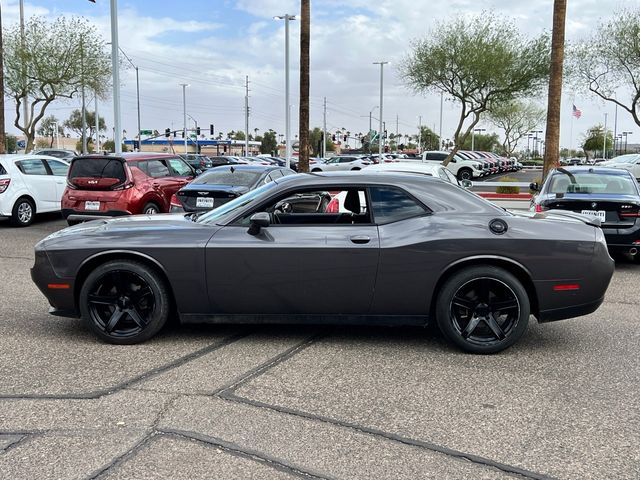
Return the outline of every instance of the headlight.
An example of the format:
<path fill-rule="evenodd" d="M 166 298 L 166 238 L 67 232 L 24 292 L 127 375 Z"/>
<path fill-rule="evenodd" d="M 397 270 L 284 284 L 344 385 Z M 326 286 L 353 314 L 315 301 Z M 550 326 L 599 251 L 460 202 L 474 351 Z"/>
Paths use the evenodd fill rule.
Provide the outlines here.
<path fill-rule="evenodd" d="M 473 164 L 473 168 L 478 169 L 476 170 L 481 170 L 482 168 L 480 164 Z"/>

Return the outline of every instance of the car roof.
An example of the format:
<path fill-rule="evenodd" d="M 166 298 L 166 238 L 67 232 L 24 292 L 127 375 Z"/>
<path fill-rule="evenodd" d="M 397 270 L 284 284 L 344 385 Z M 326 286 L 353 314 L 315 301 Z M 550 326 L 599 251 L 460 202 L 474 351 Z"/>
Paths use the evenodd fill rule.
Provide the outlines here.
<path fill-rule="evenodd" d="M 395 162 L 393 163 L 387 163 L 367 166 L 364 170 L 368 172 L 406 172 L 427 173 L 431 174 L 436 173 L 439 169 L 446 168 L 439 164 L 432 162 L 423 163 L 413 162 Z"/>
<path fill-rule="evenodd" d="M 22 160 L 27 160 L 34 159 L 33 154 L 1 154 L 0 159 L 9 163 L 15 163 Z M 42 154 L 37 154 L 39 158 L 44 158 L 50 160 L 58 160 L 67 163 L 70 161 L 63 159 L 59 158 Z"/>
<path fill-rule="evenodd" d="M 630 174 L 627 170 L 618 168 L 600 166 L 580 165 L 574 166 L 564 166 L 553 170 L 552 173 L 563 173 L 563 171 L 574 173 L 592 173 L 599 174 L 597 173 L 606 174 L 621 175 L 625 176 Z"/>

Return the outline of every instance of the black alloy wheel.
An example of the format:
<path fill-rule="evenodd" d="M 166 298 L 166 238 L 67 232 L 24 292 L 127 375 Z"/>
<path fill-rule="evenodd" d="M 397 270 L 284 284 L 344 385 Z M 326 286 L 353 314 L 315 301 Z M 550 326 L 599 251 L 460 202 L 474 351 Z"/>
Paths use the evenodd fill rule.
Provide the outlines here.
<path fill-rule="evenodd" d="M 491 266 L 478 266 L 463 270 L 452 276 L 444 285 L 437 300 L 436 315 L 439 328 L 446 337 L 465 351 L 476 353 L 495 353 L 505 349 L 514 344 L 525 333 L 530 313 L 530 304 L 528 296 L 520 281 L 510 273 L 500 268 Z"/>
<path fill-rule="evenodd" d="M 35 215 L 35 206 L 30 199 L 24 197 L 18 199 L 14 205 L 10 222 L 12 226 L 23 227 L 29 226 L 33 222 Z"/>
<path fill-rule="evenodd" d="M 87 278 L 80 292 L 80 308 L 82 317 L 93 332 L 105 342 L 117 344 L 132 344 L 142 342 L 154 336 L 166 323 L 170 310 L 168 290 L 164 282 L 157 273 L 145 265 L 134 261 L 113 261 L 102 265 L 94 270 Z"/>

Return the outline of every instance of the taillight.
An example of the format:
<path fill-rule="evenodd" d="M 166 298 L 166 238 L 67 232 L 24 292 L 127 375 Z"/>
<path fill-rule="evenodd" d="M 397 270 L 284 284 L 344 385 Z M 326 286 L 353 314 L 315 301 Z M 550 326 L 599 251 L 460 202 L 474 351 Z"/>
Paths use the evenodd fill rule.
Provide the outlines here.
<path fill-rule="evenodd" d="M 548 210 L 548 208 L 540 204 L 536 204 L 535 207 L 535 212 L 539 213 Z"/>
<path fill-rule="evenodd" d="M 338 197 L 334 197 L 327 206 L 325 212 L 326 213 L 339 213 L 339 202 Z"/>
<path fill-rule="evenodd" d="M 0 179 L 0 194 L 7 190 L 7 189 L 9 186 L 11 179 Z"/>
<path fill-rule="evenodd" d="M 640 216 L 640 211 L 621 211 L 620 213 L 619 211 L 619 216 L 623 218 L 639 218 Z"/>
<path fill-rule="evenodd" d="M 72 183 L 68 178 L 67 180 L 67 187 L 71 189 L 76 190 L 77 188 L 77 186 Z"/>
<path fill-rule="evenodd" d="M 180 207 L 182 207 L 182 205 L 179 200 L 176 194 L 173 194 L 171 197 L 170 202 L 171 206 Z"/>

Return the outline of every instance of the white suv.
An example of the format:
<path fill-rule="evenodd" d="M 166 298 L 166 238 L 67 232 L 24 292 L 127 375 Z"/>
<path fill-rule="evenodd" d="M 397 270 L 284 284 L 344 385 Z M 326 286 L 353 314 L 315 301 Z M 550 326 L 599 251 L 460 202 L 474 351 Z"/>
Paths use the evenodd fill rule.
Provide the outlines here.
<path fill-rule="evenodd" d="M 485 174 L 482 162 L 464 158 L 461 156 L 456 154 L 447 166 L 448 169 L 460 180 L 470 180 L 481 177 Z M 442 151 L 427 151 L 422 153 L 422 162 L 436 162 L 441 163 L 446 159 L 450 152 Z"/>
<path fill-rule="evenodd" d="M 636 179 L 640 180 L 640 154 L 625 154 L 603 162 L 596 165 L 600 166 L 604 166 L 608 167 L 624 169 L 630 172 Z"/>
<path fill-rule="evenodd" d="M 333 171 L 360 170 L 365 167 L 374 163 L 366 157 L 356 156 L 335 156 L 328 159 L 326 162 L 314 164 L 311 168 L 311 172 Z"/>
<path fill-rule="evenodd" d="M 9 217 L 12 225 L 17 226 L 27 226 L 31 224 L 36 214 L 61 210 L 61 199 L 66 186 L 66 180 L 69 163 L 63 160 L 48 156 L 34 155 L 0 155 L 0 217 Z"/>

